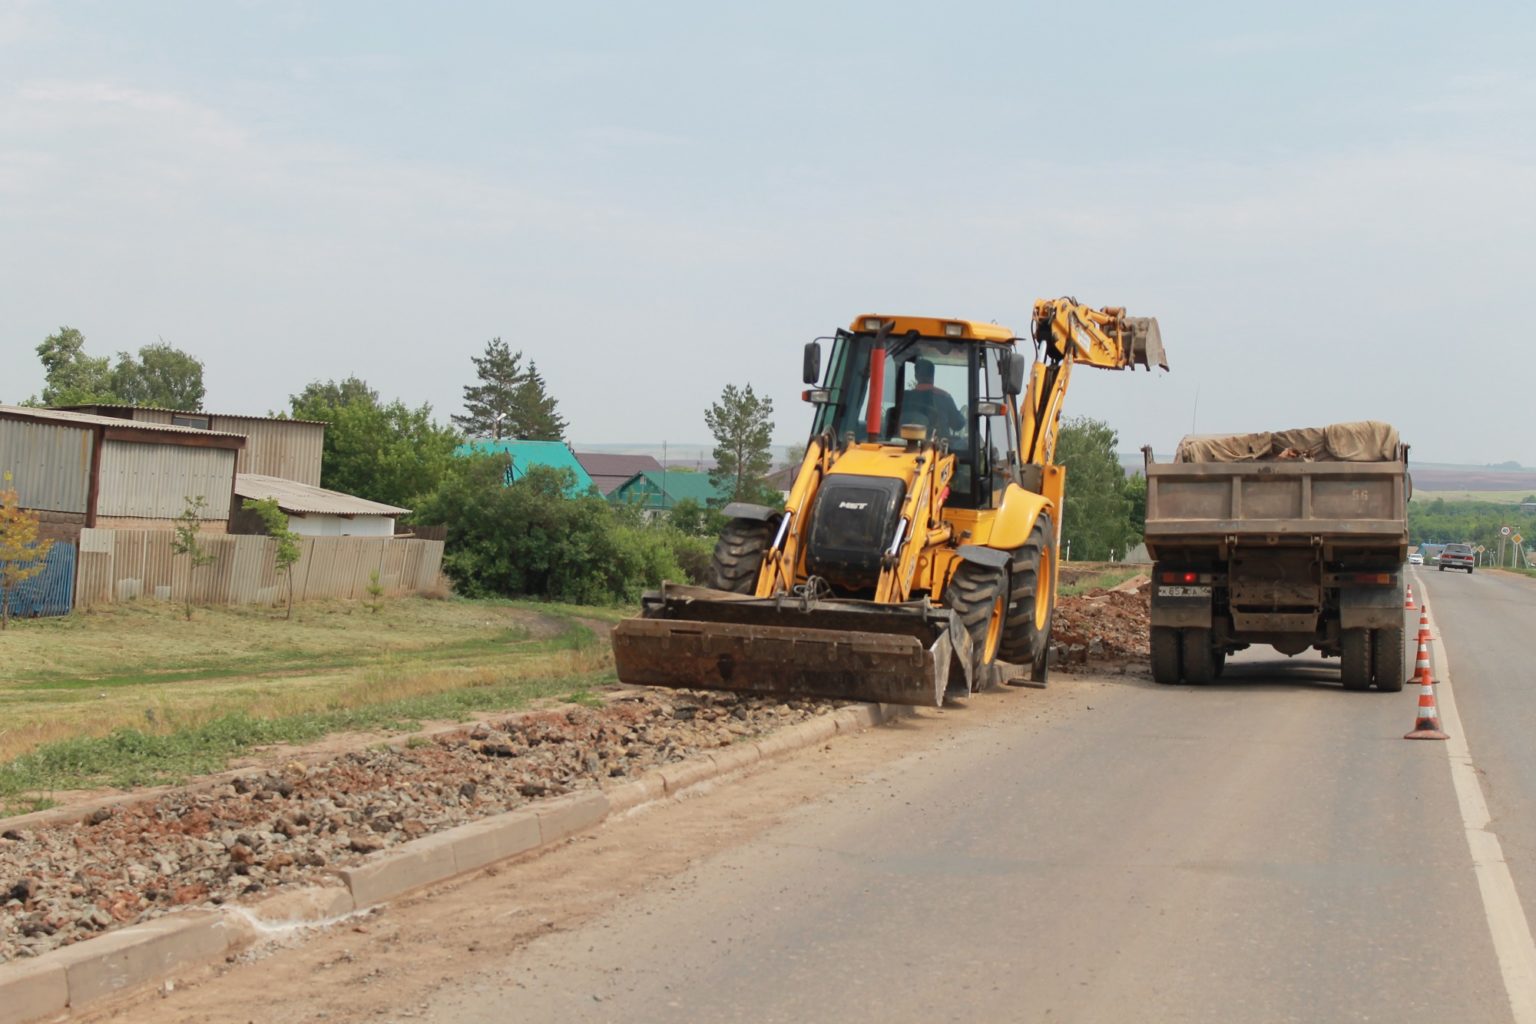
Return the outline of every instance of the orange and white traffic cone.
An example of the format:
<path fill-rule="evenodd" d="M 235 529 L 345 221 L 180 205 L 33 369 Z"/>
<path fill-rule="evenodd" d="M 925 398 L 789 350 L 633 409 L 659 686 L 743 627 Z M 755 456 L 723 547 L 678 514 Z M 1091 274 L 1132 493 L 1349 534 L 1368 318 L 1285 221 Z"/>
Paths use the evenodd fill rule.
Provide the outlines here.
<path fill-rule="evenodd" d="M 1433 685 L 1437 682 L 1432 677 L 1432 670 L 1428 648 L 1428 638 L 1422 630 L 1418 640 L 1418 649 L 1413 673 L 1406 682 L 1410 684 L 1417 682 L 1423 685 Z"/>
<path fill-rule="evenodd" d="M 1406 598 L 1404 609 L 1411 610 L 1415 608 L 1413 597 L 1412 585 L 1407 583 Z"/>
<path fill-rule="evenodd" d="M 1405 735 L 1404 739 L 1425 740 L 1448 740 L 1448 735 L 1441 730 L 1433 682 L 1426 667 L 1421 673 L 1421 691 L 1416 722 L 1413 731 Z M 1422 643 L 1419 650 L 1424 651 Z"/>
<path fill-rule="evenodd" d="M 1424 605 L 1420 619 L 1417 640 L 1421 645 L 1430 642 L 1431 638 L 1427 616 L 1427 605 Z"/>

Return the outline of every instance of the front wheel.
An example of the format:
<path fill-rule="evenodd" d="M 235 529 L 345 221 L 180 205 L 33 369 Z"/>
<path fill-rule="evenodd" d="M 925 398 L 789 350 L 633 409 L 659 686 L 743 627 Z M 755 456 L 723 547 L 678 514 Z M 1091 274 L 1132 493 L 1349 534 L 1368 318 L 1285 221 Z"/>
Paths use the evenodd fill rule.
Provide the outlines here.
<path fill-rule="evenodd" d="M 964 561 L 955 572 L 945 590 L 945 600 L 968 634 L 971 645 L 971 657 L 969 667 L 969 685 L 972 692 L 978 691 L 986 680 L 988 670 L 997 660 L 1004 627 L 1008 583 L 1006 570 L 992 568 Z"/>
<path fill-rule="evenodd" d="M 765 555 L 773 540 L 774 524 L 748 519 L 732 519 L 724 527 L 713 552 L 711 563 L 711 584 L 715 589 L 741 594 L 754 594 Z"/>
<path fill-rule="evenodd" d="M 1033 682 L 1046 682 L 1048 664 L 1049 642 L 1056 590 L 1056 561 L 1054 525 L 1048 514 L 1041 512 L 1024 544 L 1014 552 L 1006 618 L 1001 639 L 1000 655 L 1003 660 L 1020 665 L 1029 665 Z"/>

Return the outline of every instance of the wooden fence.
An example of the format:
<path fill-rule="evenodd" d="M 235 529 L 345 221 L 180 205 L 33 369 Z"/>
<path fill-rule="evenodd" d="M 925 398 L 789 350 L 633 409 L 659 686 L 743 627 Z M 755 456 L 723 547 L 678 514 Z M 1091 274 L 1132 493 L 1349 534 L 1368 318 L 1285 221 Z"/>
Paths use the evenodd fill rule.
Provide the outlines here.
<path fill-rule="evenodd" d="M 275 541 L 268 537 L 251 535 L 208 535 L 199 540 L 216 561 L 189 573 L 189 558 L 172 553 L 173 531 L 85 529 L 81 532 L 75 591 L 75 606 L 82 608 L 139 598 L 184 601 L 189 589 L 194 602 L 205 604 L 274 604 L 286 599 L 286 584 L 274 568 Z M 419 593 L 437 586 L 443 551 L 442 541 L 352 537 L 308 537 L 300 539 L 301 557 L 291 569 L 294 601 L 366 597 L 372 574 L 375 570 L 386 593 L 394 595 Z"/>

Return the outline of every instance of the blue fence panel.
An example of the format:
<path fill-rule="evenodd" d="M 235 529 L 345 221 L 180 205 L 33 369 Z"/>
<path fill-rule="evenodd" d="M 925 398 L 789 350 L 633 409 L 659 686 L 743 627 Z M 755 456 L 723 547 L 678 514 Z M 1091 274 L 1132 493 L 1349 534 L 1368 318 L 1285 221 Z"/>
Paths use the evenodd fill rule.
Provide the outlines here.
<path fill-rule="evenodd" d="M 68 614 L 71 609 L 75 575 L 76 553 L 74 546 L 64 543 L 54 543 L 45 560 L 46 567 L 43 572 L 21 583 L 10 597 L 10 616 L 22 618 Z"/>

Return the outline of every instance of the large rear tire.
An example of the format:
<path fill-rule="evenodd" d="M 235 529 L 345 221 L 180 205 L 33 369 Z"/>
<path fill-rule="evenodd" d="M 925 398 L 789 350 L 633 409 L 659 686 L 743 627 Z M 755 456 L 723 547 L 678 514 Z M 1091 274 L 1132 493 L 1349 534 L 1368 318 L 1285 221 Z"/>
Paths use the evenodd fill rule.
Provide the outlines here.
<path fill-rule="evenodd" d="M 1192 628 L 1183 631 L 1182 651 L 1183 673 L 1187 682 L 1194 685 L 1204 685 L 1213 682 L 1217 676 L 1216 658 L 1212 643 L 1211 629 Z"/>
<path fill-rule="evenodd" d="M 1000 657 L 1013 664 L 1030 666 L 1032 681 L 1046 682 L 1051 625 L 1056 591 L 1055 532 L 1053 521 L 1043 512 L 1037 519 L 1026 542 L 1014 552 L 1006 618 L 1003 628 Z"/>
<path fill-rule="evenodd" d="M 1341 636 L 1341 674 L 1343 686 L 1346 690 L 1360 691 L 1368 689 L 1372 681 L 1371 662 L 1371 639 L 1369 630 L 1362 628 L 1343 629 Z"/>
<path fill-rule="evenodd" d="M 1382 692 L 1400 692 L 1406 683 L 1404 672 L 1405 659 L 1404 644 L 1404 631 L 1401 626 L 1372 630 L 1372 675 L 1376 688 Z"/>
<path fill-rule="evenodd" d="M 716 544 L 711 560 L 711 585 L 716 589 L 741 594 L 755 594 L 762 563 L 766 553 L 773 540 L 774 524 L 767 522 L 744 519 L 732 519 L 726 524 Z"/>
<path fill-rule="evenodd" d="M 945 601 L 959 619 L 971 640 L 970 688 L 973 693 L 986 683 L 990 668 L 998 659 L 1004 627 L 1008 589 L 1007 571 L 964 561 L 954 573 L 945 590 Z"/>
<path fill-rule="evenodd" d="M 1159 684 L 1178 684 L 1182 676 L 1182 665 L 1181 654 L 1182 640 L 1179 630 L 1173 627 L 1153 626 L 1150 631 L 1150 646 L 1152 677 Z"/>

